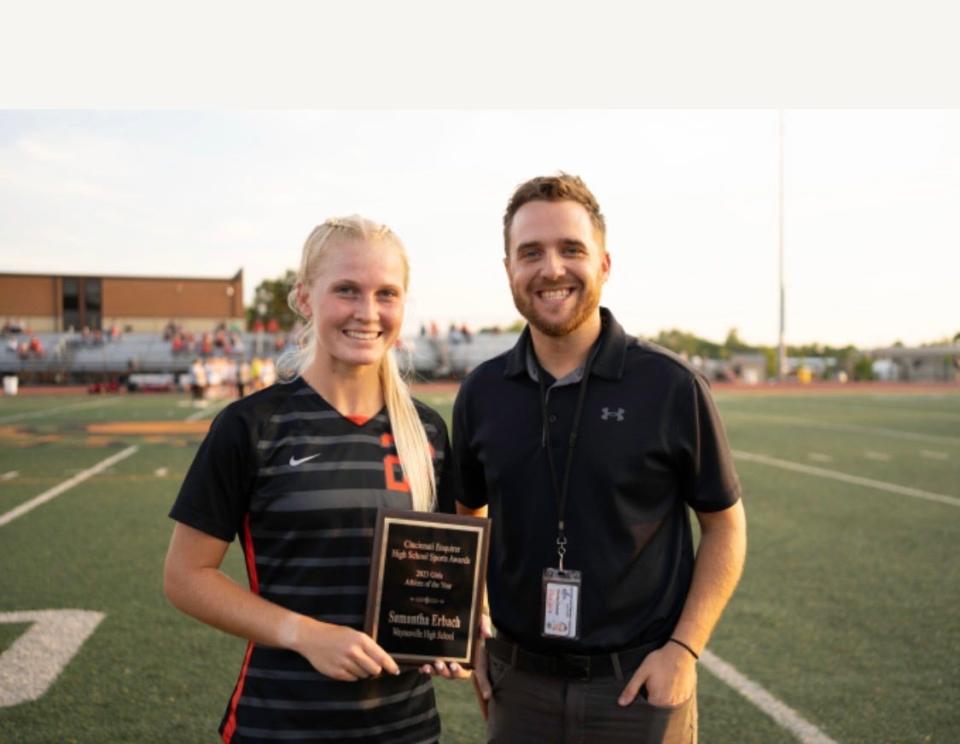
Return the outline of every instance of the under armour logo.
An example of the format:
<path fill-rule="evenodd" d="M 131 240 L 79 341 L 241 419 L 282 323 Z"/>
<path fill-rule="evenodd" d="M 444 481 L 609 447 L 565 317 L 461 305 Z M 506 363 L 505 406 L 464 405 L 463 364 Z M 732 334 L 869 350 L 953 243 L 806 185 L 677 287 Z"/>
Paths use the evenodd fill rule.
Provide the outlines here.
<path fill-rule="evenodd" d="M 620 408 L 613 410 L 607 407 L 603 407 L 601 419 L 605 421 L 615 417 L 618 422 L 622 422 L 625 417 L 625 408 Z"/>

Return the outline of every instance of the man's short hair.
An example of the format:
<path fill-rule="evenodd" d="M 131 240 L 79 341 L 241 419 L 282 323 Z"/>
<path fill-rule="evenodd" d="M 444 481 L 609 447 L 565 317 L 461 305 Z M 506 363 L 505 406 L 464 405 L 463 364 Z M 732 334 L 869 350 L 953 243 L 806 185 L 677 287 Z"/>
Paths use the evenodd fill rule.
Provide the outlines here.
<path fill-rule="evenodd" d="M 509 255 L 509 232 L 516 212 L 525 204 L 534 201 L 571 201 L 581 204 L 587 211 L 599 239 L 600 246 L 605 249 L 605 220 L 596 199 L 581 178 L 561 171 L 556 176 L 542 176 L 531 179 L 518 186 L 511 197 L 503 218 L 503 231 L 505 252 Z"/>

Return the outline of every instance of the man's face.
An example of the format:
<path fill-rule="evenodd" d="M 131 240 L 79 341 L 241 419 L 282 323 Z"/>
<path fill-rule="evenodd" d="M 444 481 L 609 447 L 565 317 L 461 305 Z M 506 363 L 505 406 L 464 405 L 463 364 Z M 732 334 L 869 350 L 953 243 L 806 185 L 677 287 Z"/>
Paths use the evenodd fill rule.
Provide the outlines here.
<path fill-rule="evenodd" d="M 609 274 L 611 259 L 599 242 L 588 212 L 581 204 L 571 201 L 533 201 L 525 204 L 516 212 L 509 230 L 509 251 L 504 261 L 516 307 L 532 326 L 548 336 L 563 337 L 578 328 L 597 310 L 602 286 Z"/>

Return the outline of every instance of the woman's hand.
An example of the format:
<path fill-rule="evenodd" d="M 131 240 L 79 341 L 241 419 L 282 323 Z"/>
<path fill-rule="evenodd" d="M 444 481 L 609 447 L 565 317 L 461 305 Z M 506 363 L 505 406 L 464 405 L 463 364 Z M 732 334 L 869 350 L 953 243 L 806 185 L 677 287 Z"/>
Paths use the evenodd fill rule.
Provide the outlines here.
<path fill-rule="evenodd" d="M 354 681 L 378 676 L 384 672 L 395 675 L 400 673 L 399 667 L 389 654 L 366 634 L 348 627 L 320 622 L 304 616 L 296 616 L 296 627 L 290 647 L 306 658 L 317 671 L 331 678 L 343 681 Z"/>

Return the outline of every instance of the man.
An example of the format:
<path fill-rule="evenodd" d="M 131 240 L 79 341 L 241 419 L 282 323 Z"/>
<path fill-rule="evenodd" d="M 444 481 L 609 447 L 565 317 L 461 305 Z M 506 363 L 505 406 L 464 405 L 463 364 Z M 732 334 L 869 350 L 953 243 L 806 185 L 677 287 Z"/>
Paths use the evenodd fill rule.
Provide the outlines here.
<path fill-rule="evenodd" d="M 493 519 L 487 587 L 495 637 L 488 638 L 474 675 L 492 742 L 695 742 L 697 733 L 695 664 L 741 574 L 745 551 L 745 522 L 739 487 L 723 429 L 704 379 L 675 354 L 628 336 L 599 300 L 612 263 L 605 245 L 605 223 L 596 200 L 580 178 L 564 174 L 530 180 L 517 188 L 504 215 L 505 265 L 515 303 L 529 323 L 514 349 L 479 366 L 463 383 L 453 411 L 454 460 L 463 484 L 458 511 Z M 687 507 L 693 508 L 703 533 L 695 559 Z"/>

